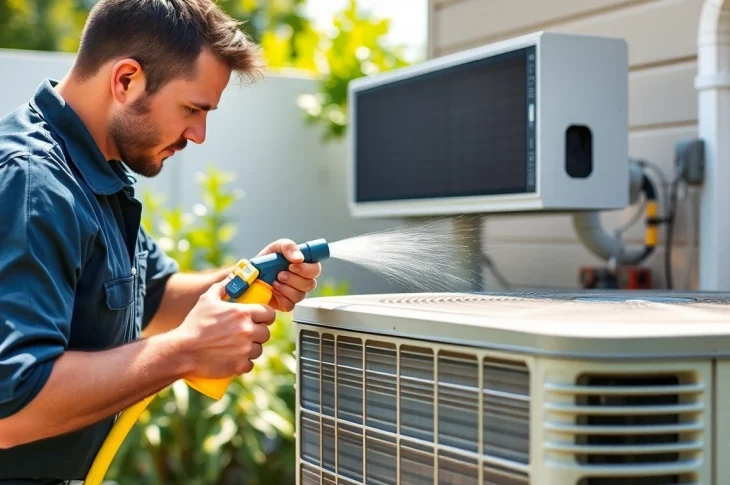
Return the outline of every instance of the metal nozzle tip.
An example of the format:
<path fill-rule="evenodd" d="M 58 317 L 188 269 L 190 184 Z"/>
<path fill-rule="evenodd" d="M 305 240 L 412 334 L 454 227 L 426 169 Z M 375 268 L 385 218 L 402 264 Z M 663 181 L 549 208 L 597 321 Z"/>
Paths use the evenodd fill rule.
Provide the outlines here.
<path fill-rule="evenodd" d="M 329 259 L 330 255 L 329 245 L 325 239 L 316 239 L 303 244 L 306 248 L 303 252 L 305 256 L 305 260 L 308 262 L 317 262 Z"/>

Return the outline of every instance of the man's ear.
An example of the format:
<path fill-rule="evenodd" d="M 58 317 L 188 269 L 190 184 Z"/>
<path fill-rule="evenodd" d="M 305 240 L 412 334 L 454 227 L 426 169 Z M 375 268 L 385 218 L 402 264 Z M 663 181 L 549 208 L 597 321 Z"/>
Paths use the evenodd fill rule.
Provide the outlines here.
<path fill-rule="evenodd" d="M 113 66 L 110 82 L 111 92 L 114 99 L 118 104 L 131 105 L 145 94 L 146 82 L 144 73 L 140 64 L 135 59 L 122 59 Z"/>

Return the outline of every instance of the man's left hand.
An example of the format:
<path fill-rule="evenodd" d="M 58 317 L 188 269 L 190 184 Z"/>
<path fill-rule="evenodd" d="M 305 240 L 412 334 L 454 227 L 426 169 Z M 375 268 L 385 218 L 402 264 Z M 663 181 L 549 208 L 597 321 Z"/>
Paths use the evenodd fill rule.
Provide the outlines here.
<path fill-rule="evenodd" d="M 316 279 L 321 273 L 321 263 L 304 263 L 304 257 L 294 241 L 287 239 L 280 239 L 270 244 L 260 252 L 258 256 L 274 253 L 281 253 L 292 263 L 289 267 L 289 271 L 282 271 L 273 285 L 273 296 L 269 305 L 274 309 L 286 312 L 292 311 L 295 305 L 303 300 L 309 292 L 313 291 L 317 285 Z"/>

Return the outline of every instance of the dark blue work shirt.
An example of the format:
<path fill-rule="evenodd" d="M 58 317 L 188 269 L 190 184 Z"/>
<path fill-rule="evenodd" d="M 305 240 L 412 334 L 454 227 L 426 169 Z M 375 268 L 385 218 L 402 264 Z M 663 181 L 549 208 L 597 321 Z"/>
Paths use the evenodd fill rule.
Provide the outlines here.
<path fill-rule="evenodd" d="M 133 180 L 120 162 L 106 160 L 79 117 L 54 90 L 55 81 L 47 80 L 41 84 L 32 100 L 0 120 L 0 344 L 0 419 L 18 412 L 40 392 L 50 375 L 55 361 L 64 351 L 95 351 L 112 348 L 135 340 L 159 307 L 167 278 L 179 269 L 176 262 L 165 255 L 140 225 L 141 205 L 134 197 Z M 75 432 L 0 451 L 0 485 L 55 484 L 72 479 L 83 479 L 113 423 L 113 417 Z"/>

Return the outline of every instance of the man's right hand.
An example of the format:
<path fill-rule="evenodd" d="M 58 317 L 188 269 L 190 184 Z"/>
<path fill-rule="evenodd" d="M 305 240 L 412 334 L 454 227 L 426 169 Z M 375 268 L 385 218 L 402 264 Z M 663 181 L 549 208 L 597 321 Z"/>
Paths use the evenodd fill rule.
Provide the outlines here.
<path fill-rule="evenodd" d="M 276 313 L 270 306 L 261 305 L 240 304 L 223 300 L 228 279 L 214 284 L 203 294 L 181 325 L 170 332 L 179 340 L 184 353 L 192 359 L 194 370 L 193 376 L 207 378 L 223 378 L 246 373 L 252 370 L 254 360 L 262 355 L 264 345 L 270 338 L 269 325 L 275 321 Z"/>

